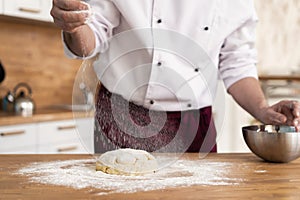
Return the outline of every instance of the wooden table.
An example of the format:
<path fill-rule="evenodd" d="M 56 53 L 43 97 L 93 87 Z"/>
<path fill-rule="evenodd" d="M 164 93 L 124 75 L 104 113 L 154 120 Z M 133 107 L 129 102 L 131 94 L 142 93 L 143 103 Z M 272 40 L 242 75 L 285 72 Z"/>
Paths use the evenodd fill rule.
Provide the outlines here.
<path fill-rule="evenodd" d="M 282 164 L 268 163 L 261 160 L 252 154 L 210 154 L 205 158 L 211 161 L 224 162 L 229 162 L 237 166 L 231 173 L 238 178 L 247 180 L 237 185 L 201 185 L 189 187 L 172 188 L 158 191 L 139 192 L 130 194 L 116 194 L 101 196 L 97 196 L 97 189 L 93 188 L 83 189 L 76 189 L 60 186 L 49 185 L 33 183 L 29 182 L 28 177 L 17 175 L 10 173 L 32 162 L 48 161 L 93 158 L 89 155 L 0 155 L 0 199 L 147 199 L 151 200 L 160 199 L 168 199 L 172 200 L 181 199 L 270 199 L 300 199 L 300 159 L 287 164 Z M 185 157 L 189 159 L 199 159 L 197 154 L 186 154 Z M 240 167 L 242 165 L 245 167 Z"/>

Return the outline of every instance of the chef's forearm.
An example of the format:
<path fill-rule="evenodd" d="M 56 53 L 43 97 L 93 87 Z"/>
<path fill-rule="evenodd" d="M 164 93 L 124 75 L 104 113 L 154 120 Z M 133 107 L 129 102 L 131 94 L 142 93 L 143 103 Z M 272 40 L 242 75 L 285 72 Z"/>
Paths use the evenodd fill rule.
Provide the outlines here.
<path fill-rule="evenodd" d="M 262 122 L 264 121 L 263 116 L 265 111 L 267 107 L 268 109 L 268 104 L 263 93 L 259 83 L 257 79 L 253 78 L 244 78 L 233 84 L 228 90 L 228 91 L 233 97 L 238 104 L 244 109 L 257 119 Z"/>
<path fill-rule="evenodd" d="M 84 57 L 90 55 L 93 51 L 95 48 L 95 37 L 93 32 L 90 28 L 89 26 L 85 25 L 76 30 L 75 32 L 71 33 L 63 32 L 64 40 L 68 48 L 76 55 L 80 57 Z"/>

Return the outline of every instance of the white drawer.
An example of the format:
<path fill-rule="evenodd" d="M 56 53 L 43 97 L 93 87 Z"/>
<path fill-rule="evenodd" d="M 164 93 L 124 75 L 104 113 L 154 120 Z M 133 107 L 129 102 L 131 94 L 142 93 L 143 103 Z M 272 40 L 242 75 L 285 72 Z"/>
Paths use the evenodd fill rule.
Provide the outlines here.
<path fill-rule="evenodd" d="M 0 0 L 0 14 L 3 14 L 3 5 L 4 1 L 2 0 Z"/>
<path fill-rule="evenodd" d="M 35 152 L 37 145 L 36 141 L 37 139 L 37 133 L 36 126 L 33 124 L 26 124 L 22 125 L 4 126 L 0 127 L 0 152 L 5 153 L 7 152 L 5 151 L 11 151 L 15 149 L 19 149 L 17 150 L 23 149 L 25 153 L 25 151 L 30 151 L 34 150 Z"/>
<path fill-rule="evenodd" d="M 41 154 L 59 154 L 59 153 L 63 154 L 76 153 L 85 154 L 89 153 L 83 146 L 80 142 L 75 140 L 76 141 L 71 141 L 61 142 L 45 145 L 40 145 L 39 148 L 38 153 Z"/>
<path fill-rule="evenodd" d="M 37 20 L 52 22 L 53 21 L 50 12 L 52 5 L 52 0 L 4 0 L 3 3 L 3 15 L 14 16 L 23 18 L 27 18 Z"/>
<path fill-rule="evenodd" d="M 78 120 L 80 121 L 68 120 L 38 123 L 38 153 L 94 153 L 93 142 L 93 133 L 86 135 L 85 134 L 81 135 L 78 133 L 78 129 L 85 130 L 93 129 L 93 124 L 90 128 L 91 122 L 90 124 L 91 120 L 86 119 Z"/>
<path fill-rule="evenodd" d="M 82 143 L 84 147 L 89 153 L 93 153 L 94 151 L 94 118 L 81 118 L 75 120 L 76 126 L 77 135 L 79 135 L 80 142 Z"/>
<path fill-rule="evenodd" d="M 0 152 L 0 154 L 36 154 L 37 149 L 36 145 L 33 145 L 29 146 L 15 147 L 4 149 L 2 149 L 4 150 Z"/>
<path fill-rule="evenodd" d="M 38 144 L 42 146 L 43 145 L 51 144 L 69 140 L 69 141 L 78 139 L 79 137 L 76 130 L 77 126 L 73 120 L 66 120 L 62 121 L 47 122 L 39 123 L 38 126 L 38 133 L 39 131 L 38 140 Z"/>

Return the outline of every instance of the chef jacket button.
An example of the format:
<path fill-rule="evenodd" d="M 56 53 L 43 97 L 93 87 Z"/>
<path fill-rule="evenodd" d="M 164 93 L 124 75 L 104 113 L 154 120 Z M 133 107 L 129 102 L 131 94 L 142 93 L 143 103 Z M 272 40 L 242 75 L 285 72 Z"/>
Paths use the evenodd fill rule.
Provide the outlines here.
<path fill-rule="evenodd" d="M 207 31 L 209 30 L 209 27 L 206 26 L 205 28 L 204 26 L 204 30 Z"/>
<path fill-rule="evenodd" d="M 154 101 L 152 100 L 150 100 L 150 104 L 153 105 L 154 103 Z"/>
<path fill-rule="evenodd" d="M 162 64 L 163 63 L 159 62 L 158 61 L 157 66 L 161 66 Z"/>
<path fill-rule="evenodd" d="M 223 48 L 225 47 L 225 44 L 224 44 L 220 47 Z"/>
<path fill-rule="evenodd" d="M 201 70 L 199 68 L 195 68 L 194 70 L 195 72 L 199 72 Z"/>
<path fill-rule="evenodd" d="M 188 104 L 187 107 L 190 107 L 188 108 L 192 107 L 192 104 Z"/>
<path fill-rule="evenodd" d="M 157 21 L 158 24 L 162 23 L 162 21 L 163 20 L 159 19 Z"/>

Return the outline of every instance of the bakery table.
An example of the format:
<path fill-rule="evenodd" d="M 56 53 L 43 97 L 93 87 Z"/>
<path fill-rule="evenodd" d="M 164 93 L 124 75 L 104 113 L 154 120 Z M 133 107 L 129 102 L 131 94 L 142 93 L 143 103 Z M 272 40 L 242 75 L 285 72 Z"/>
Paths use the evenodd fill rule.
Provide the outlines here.
<path fill-rule="evenodd" d="M 203 163 L 229 163 L 232 167 L 228 172 L 230 177 L 234 177 L 234 180 L 239 180 L 239 184 L 233 184 L 221 185 L 217 184 L 209 185 L 209 184 L 174 187 L 167 187 L 163 189 L 146 191 L 139 191 L 131 193 L 122 192 L 103 195 L 99 195 L 102 189 L 90 187 L 76 189 L 72 187 L 51 184 L 37 183 L 31 180 L 29 176 L 25 176 L 21 174 L 16 174 L 15 172 L 33 163 L 39 163 L 57 161 L 66 161 L 82 159 L 93 159 L 92 155 L 0 155 L 0 199 L 150 199 L 168 199 L 172 200 L 181 199 L 272 199 L 300 199 L 300 159 L 287 163 L 282 164 L 265 162 L 252 154 L 248 153 L 220 154 L 212 153 L 201 159 Z M 184 154 L 181 159 L 192 160 L 200 159 L 198 154 Z"/>

